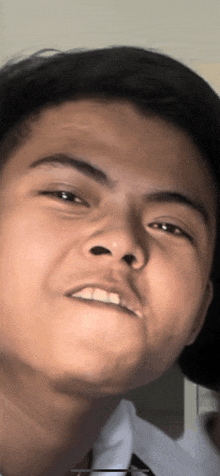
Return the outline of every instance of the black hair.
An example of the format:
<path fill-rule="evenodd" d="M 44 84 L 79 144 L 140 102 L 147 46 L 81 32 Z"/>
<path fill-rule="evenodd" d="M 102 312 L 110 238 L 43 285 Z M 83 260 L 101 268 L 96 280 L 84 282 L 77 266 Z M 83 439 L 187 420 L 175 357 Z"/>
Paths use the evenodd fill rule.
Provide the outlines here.
<path fill-rule="evenodd" d="M 220 321 L 220 193 L 220 98 L 204 80 L 186 66 L 166 55 L 150 50 L 135 47 L 117 46 L 95 50 L 72 50 L 65 52 L 53 50 L 42 50 L 24 59 L 11 59 L 0 71 L 0 162 L 2 167 L 13 149 L 19 146 L 29 135 L 31 123 L 43 109 L 85 96 L 97 97 L 103 100 L 127 100 L 136 105 L 140 112 L 147 115 L 154 114 L 187 132 L 205 160 L 215 183 L 217 194 L 217 236 L 211 276 L 214 286 L 214 299 L 208 311 L 204 326 L 194 344 L 185 348 L 179 358 L 178 363 L 184 374 L 194 382 L 215 389 L 220 383 L 219 371 Z"/>

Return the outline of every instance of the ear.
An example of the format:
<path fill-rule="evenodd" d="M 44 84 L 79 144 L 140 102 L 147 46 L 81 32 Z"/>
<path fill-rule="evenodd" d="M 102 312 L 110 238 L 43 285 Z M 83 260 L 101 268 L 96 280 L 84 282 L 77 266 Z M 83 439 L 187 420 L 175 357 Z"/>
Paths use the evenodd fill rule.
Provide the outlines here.
<path fill-rule="evenodd" d="M 204 297 L 197 317 L 193 325 L 193 327 L 191 333 L 187 342 L 186 345 L 187 346 L 191 345 L 196 339 L 204 323 L 207 313 L 209 307 L 213 299 L 214 292 L 213 291 L 213 284 L 211 280 L 207 283 L 207 285 Z"/>

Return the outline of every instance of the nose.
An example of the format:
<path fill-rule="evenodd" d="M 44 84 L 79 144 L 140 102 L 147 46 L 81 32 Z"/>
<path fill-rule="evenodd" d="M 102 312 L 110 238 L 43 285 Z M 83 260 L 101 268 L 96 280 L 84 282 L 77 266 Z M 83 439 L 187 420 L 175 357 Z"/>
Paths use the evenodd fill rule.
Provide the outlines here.
<path fill-rule="evenodd" d="M 90 259 L 92 257 L 90 256 L 102 258 L 102 260 L 107 260 L 112 263 L 124 263 L 134 269 L 140 269 L 145 266 L 147 259 L 148 252 L 146 244 L 146 235 L 144 241 L 140 229 L 139 231 L 137 225 L 133 231 L 131 227 L 123 225 L 115 227 L 112 223 L 112 226 L 105 227 L 103 230 L 97 230 L 88 240 L 84 249 L 84 251 Z"/>

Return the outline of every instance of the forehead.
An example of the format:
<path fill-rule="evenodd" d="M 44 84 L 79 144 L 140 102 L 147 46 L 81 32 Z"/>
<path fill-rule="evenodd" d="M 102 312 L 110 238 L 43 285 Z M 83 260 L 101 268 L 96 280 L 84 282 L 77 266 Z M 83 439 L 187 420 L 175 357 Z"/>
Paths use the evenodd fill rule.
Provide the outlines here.
<path fill-rule="evenodd" d="M 42 111 L 37 118 L 31 125 L 31 131 L 25 142 L 12 157 L 10 161 L 10 168 L 22 173 L 29 166 L 31 161 L 55 152 L 71 153 L 88 159 L 95 166 L 102 168 L 112 175 L 112 179 L 129 182 L 133 187 L 137 187 L 141 194 L 141 187 L 174 187 L 180 191 L 187 187 L 188 191 L 196 196 L 205 194 L 213 199 L 214 191 L 212 180 L 205 163 L 196 147 L 186 133 L 157 116 L 143 114 L 132 104 L 126 101 L 81 99 L 76 101 L 68 101 L 60 105 L 49 107 Z"/>

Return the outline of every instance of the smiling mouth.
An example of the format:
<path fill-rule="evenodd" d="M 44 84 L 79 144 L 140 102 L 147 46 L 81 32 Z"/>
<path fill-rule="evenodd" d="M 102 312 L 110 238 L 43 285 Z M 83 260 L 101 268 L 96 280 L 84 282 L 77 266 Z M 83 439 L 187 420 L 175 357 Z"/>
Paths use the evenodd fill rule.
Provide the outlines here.
<path fill-rule="evenodd" d="M 121 311 L 121 312 L 125 313 L 125 312 L 136 317 L 141 317 L 139 311 L 133 309 L 123 301 L 120 297 L 118 293 L 108 292 L 102 289 L 89 287 L 86 287 L 80 291 L 70 295 L 71 298 L 76 298 L 80 300 L 85 300 L 89 304 L 96 304 L 108 306 L 116 309 Z"/>

